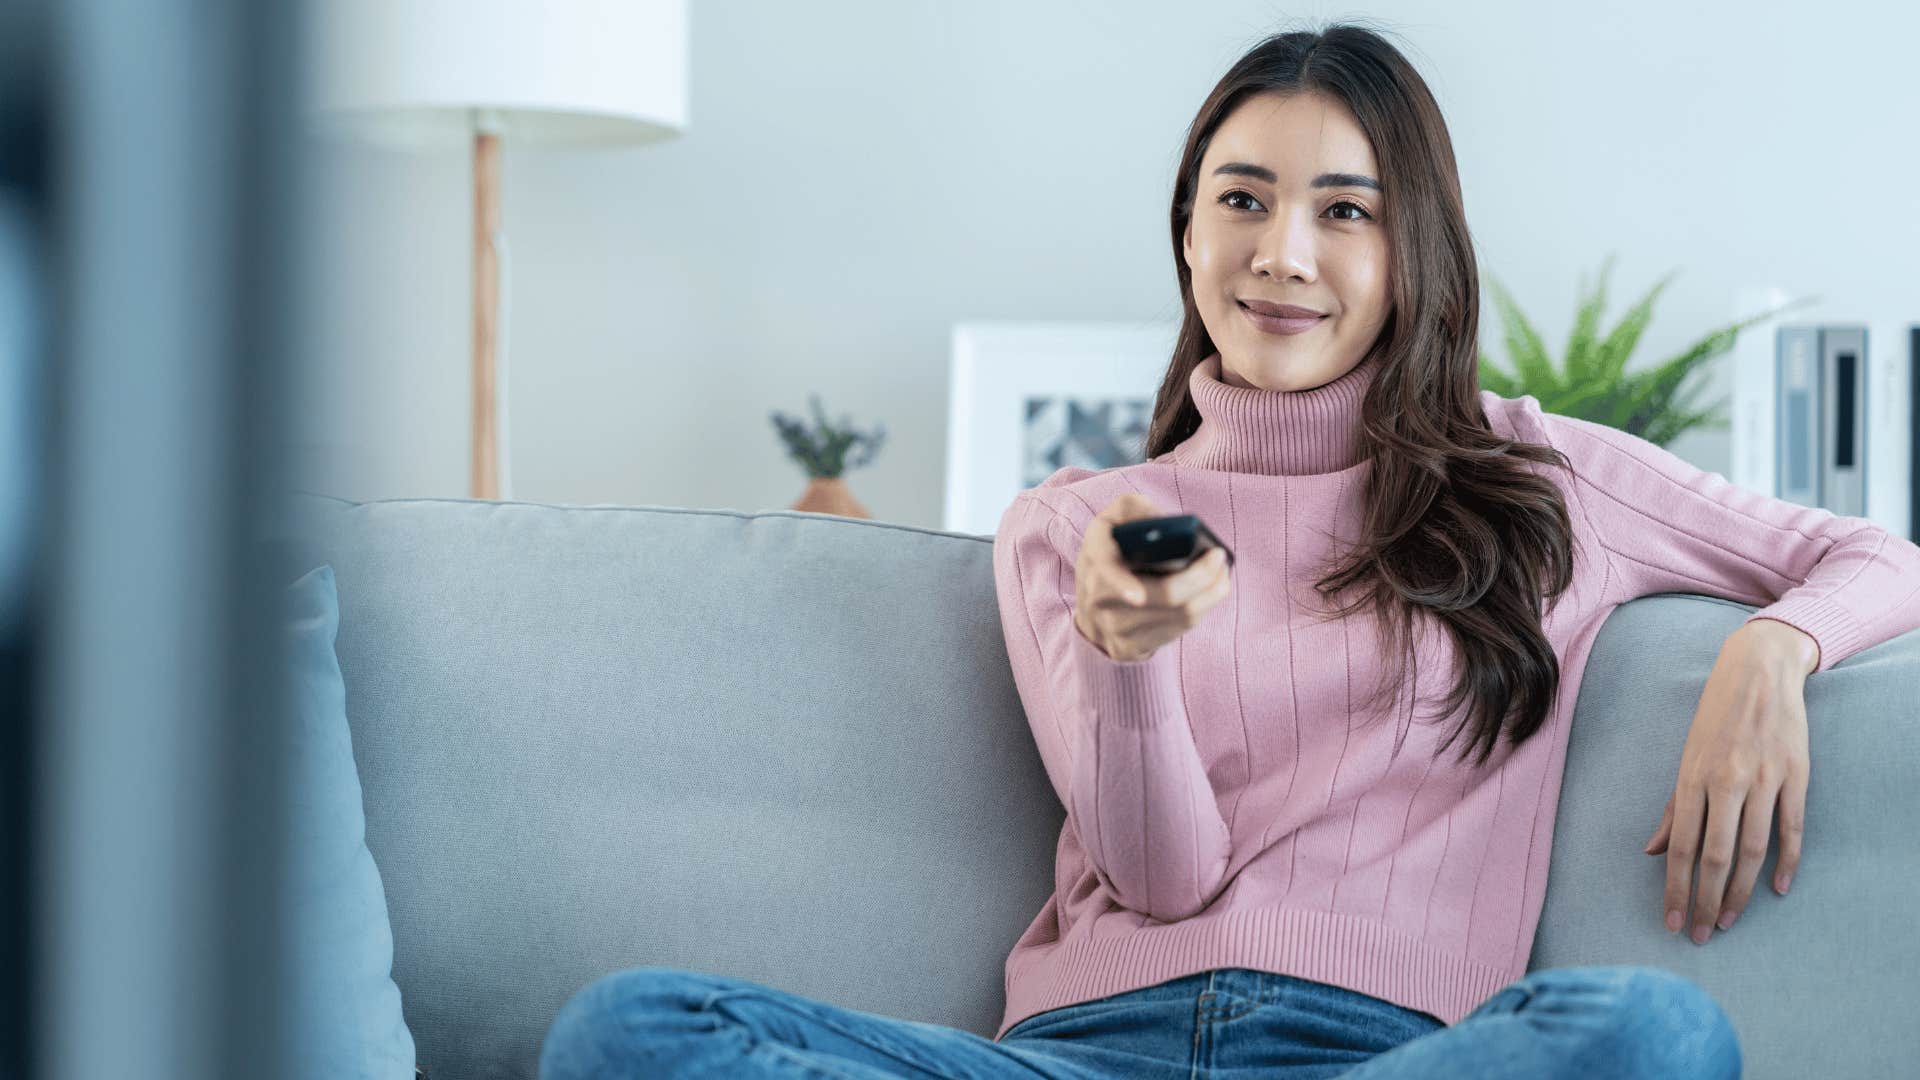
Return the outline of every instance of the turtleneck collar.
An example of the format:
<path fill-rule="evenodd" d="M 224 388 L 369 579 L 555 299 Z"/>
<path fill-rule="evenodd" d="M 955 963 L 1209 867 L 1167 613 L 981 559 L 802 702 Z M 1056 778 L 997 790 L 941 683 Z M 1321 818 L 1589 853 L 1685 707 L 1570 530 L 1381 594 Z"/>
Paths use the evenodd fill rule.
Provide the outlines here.
<path fill-rule="evenodd" d="M 1189 377 L 1189 392 L 1202 421 L 1194 433 L 1172 450 L 1168 457 L 1180 466 L 1287 476 L 1330 473 L 1353 467 L 1368 458 L 1360 414 L 1365 395 L 1381 360 L 1373 353 L 1353 369 L 1325 385 L 1301 391 L 1277 391 L 1237 386 L 1221 381 L 1221 355 L 1216 351 L 1194 368 Z"/>

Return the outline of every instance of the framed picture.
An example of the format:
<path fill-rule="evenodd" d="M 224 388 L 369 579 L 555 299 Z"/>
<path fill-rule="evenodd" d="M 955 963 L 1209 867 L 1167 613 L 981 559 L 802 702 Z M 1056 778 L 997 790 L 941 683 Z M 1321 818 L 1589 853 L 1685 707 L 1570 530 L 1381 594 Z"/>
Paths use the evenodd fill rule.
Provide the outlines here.
<path fill-rule="evenodd" d="M 1103 469 L 1142 462 L 1155 396 L 1170 364 L 1178 323 L 969 322 L 956 324 L 952 330 L 946 496 L 943 529 L 981 535 L 995 534 L 1002 514 L 1020 491 L 1035 486 L 1063 466 Z"/>

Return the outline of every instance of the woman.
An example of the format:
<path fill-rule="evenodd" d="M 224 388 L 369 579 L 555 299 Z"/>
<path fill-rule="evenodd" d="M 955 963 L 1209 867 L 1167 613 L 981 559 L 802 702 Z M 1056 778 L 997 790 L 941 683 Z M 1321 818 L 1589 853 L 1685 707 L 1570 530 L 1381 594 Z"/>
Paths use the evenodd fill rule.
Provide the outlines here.
<path fill-rule="evenodd" d="M 1920 624 L 1920 549 L 1866 522 L 1741 491 L 1639 438 L 1477 390 L 1477 275 L 1447 130 L 1426 86 L 1398 52 L 1369 30 L 1340 26 L 1267 39 L 1227 72 L 1192 124 L 1172 197 L 1172 240 L 1186 314 L 1139 466 L 1061 470 L 1013 500 L 995 537 L 994 564 L 1008 657 L 1048 775 L 1067 811 L 1052 895 L 1008 957 L 1006 1014 L 995 1037 L 841 1008 L 745 980 L 662 968 L 633 968 L 596 981 L 566 1003 L 543 1048 L 543 1077 L 673 1076 L 1422 1077 L 1738 1077 L 1742 1058 L 1728 1018 L 1701 988 L 1661 969 L 1621 965 L 1525 971 L 1541 907 L 1564 751 L 1580 671 L 1602 621 L 1619 603 L 1662 590 L 1715 594 L 1761 607 L 1725 644 L 1702 698 L 1675 795 L 1648 851 L 1668 853 L 1667 925 L 1693 914 L 1697 942 L 1745 906 L 1779 806 L 1783 875 L 1793 870 L 1806 780 L 1805 676 Z M 1232 571 L 1218 549 L 1167 578 L 1134 575 L 1118 557 L 1113 524 L 1167 513 L 1196 513 L 1236 552 Z"/>

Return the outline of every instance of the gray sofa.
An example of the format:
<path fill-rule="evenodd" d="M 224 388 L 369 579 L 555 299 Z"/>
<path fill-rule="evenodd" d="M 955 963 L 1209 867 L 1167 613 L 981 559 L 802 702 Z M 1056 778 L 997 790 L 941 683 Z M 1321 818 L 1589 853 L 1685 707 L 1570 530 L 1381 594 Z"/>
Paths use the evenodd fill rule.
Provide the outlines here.
<path fill-rule="evenodd" d="M 1002 1010 L 1004 956 L 1048 896 L 1062 810 L 1049 786 L 1009 673 L 992 584 L 991 538 L 815 514 L 422 499 L 359 503 L 294 492 L 268 526 L 297 547 L 298 571 L 330 562 L 340 588 L 339 652 L 372 849 L 385 881 L 405 1014 L 430 1080 L 534 1077 L 541 1038 L 561 1002 L 592 978 L 629 965 L 666 965 L 736 975 L 854 1008 L 993 1034 Z M 1807 684 L 1812 765 L 1804 859 L 1789 897 L 1771 892 L 1772 851 L 1752 902 L 1734 929 L 1698 946 L 1659 925 L 1665 859 L 1641 854 L 1670 793 L 1693 710 L 1720 643 L 1751 608 L 1721 599 L 1665 594 L 1622 605 L 1602 628 L 1578 702 L 1534 967 L 1613 963 L 1657 964 L 1704 984 L 1734 1019 L 1752 1078 L 1920 1075 L 1920 769 L 1920 633 L 1866 650 Z"/>

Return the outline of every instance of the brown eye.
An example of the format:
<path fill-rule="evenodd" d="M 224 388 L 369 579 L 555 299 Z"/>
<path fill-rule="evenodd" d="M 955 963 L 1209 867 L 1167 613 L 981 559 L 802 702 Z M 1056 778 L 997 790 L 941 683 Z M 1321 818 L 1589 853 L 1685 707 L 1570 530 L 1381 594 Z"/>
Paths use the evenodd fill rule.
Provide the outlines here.
<path fill-rule="evenodd" d="M 1223 193 L 1215 201 L 1236 210 L 1252 211 L 1264 209 L 1253 196 L 1239 188 Z M 1349 200 L 1342 200 L 1329 207 L 1328 213 L 1343 207 L 1352 210 L 1357 216 L 1336 217 L 1339 220 L 1353 221 L 1364 220 L 1371 220 L 1372 216 L 1360 205 Z M 1231 201 L 1237 197 L 1244 198 L 1253 205 L 1245 206 Z"/>
<path fill-rule="evenodd" d="M 1229 200 L 1236 196 L 1243 196 L 1254 203 L 1257 208 L 1259 205 L 1250 194 L 1239 189 L 1235 189 L 1222 194 L 1216 201 L 1220 203 L 1229 205 L 1232 209 L 1253 209 L 1248 207 L 1243 207 L 1230 203 Z"/>

